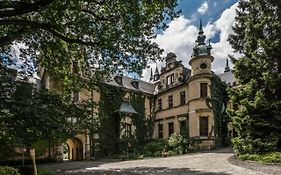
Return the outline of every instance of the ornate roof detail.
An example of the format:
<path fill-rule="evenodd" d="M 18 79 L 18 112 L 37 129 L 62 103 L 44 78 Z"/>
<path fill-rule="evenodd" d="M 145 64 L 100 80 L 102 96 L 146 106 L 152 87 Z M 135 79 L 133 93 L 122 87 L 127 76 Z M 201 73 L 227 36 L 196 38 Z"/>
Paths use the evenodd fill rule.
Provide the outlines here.
<path fill-rule="evenodd" d="M 201 18 L 200 21 L 198 36 L 196 42 L 195 40 L 195 45 L 193 49 L 193 53 L 192 53 L 191 57 L 194 57 L 202 55 L 208 55 L 212 54 L 210 52 L 212 48 L 211 44 L 210 43 L 210 39 L 208 45 L 205 44 L 206 35 L 205 37 L 202 24 Z"/>
<path fill-rule="evenodd" d="M 177 57 L 176 56 L 174 53 L 170 52 L 171 53 L 168 53 L 165 59 L 166 60 L 173 58 Z"/>

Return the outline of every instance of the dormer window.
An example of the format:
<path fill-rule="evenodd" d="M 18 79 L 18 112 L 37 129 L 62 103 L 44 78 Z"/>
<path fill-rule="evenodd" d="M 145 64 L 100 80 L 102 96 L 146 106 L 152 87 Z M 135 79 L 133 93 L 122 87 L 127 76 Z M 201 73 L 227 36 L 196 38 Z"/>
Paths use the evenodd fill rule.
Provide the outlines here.
<path fill-rule="evenodd" d="M 167 82 L 167 86 L 168 86 L 174 83 L 174 74 L 170 74 L 172 75 L 168 75 L 166 78 Z"/>
<path fill-rule="evenodd" d="M 136 79 L 132 79 L 130 83 L 131 83 L 131 84 L 135 89 L 139 89 L 139 81 Z"/>
<path fill-rule="evenodd" d="M 123 77 L 120 75 L 116 75 L 114 78 L 115 82 L 119 85 L 123 85 L 122 80 Z"/>

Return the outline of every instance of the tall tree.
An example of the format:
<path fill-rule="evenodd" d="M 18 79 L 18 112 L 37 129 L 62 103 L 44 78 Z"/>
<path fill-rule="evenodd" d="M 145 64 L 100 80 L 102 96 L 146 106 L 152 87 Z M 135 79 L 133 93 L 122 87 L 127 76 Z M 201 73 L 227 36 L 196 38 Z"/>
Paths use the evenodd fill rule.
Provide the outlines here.
<path fill-rule="evenodd" d="M 34 59 L 39 58 L 39 62 L 45 67 L 49 69 L 53 72 L 57 72 L 67 74 L 71 60 L 75 59 L 100 69 L 108 71 L 116 71 L 120 69 L 125 69 L 128 71 L 136 71 L 139 73 L 146 64 L 148 60 L 158 59 L 162 51 L 157 44 L 149 40 L 155 37 L 156 33 L 166 28 L 166 22 L 176 17 L 178 13 L 173 9 L 176 5 L 176 0 L 165 1 L 159 0 L 132 0 L 128 1 L 120 0 L 71 0 L 65 1 L 43 0 L 25 1 L 27 0 L 5 0 L 0 2 L 0 44 L 1 52 L 8 52 L 12 43 L 24 43 L 25 47 L 21 47 L 21 56 L 26 59 Z"/>
<path fill-rule="evenodd" d="M 236 17 L 236 22 L 233 28 L 234 33 L 229 36 L 229 42 L 236 51 L 242 53 L 242 57 L 238 59 L 233 58 L 235 75 L 239 82 L 240 86 L 230 91 L 231 98 L 233 102 L 241 106 L 240 110 L 230 112 L 231 116 L 233 120 L 234 126 L 238 133 L 238 137 L 233 139 L 235 149 L 239 154 L 260 152 L 276 150 L 281 148 L 281 71 L 281 2 L 274 0 L 240 0 Z"/>

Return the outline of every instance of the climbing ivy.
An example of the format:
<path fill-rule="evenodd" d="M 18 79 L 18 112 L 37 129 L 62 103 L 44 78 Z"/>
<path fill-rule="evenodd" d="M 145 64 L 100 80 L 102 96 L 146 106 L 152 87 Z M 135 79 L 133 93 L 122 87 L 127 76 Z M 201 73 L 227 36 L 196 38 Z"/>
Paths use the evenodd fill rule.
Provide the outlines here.
<path fill-rule="evenodd" d="M 100 88 L 99 116 L 100 126 L 98 130 L 99 138 L 99 153 L 103 156 L 108 156 L 112 155 L 126 151 L 128 139 L 129 139 L 130 145 L 137 147 L 143 146 L 147 141 L 151 139 L 153 123 L 155 115 L 146 116 L 145 109 L 145 104 L 146 96 L 142 94 L 135 92 L 129 92 L 129 99 L 132 106 L 135 110 L 137 114 L 128 115 L 118 112 L 124 96 L 127 92 L 120 88 L 102 84 L 101 83 Z M 132 124 L 135 128 L 134 134 L 129 138 L 125 139 L 120 138 L 121 131 L 120 124 L 122 117 L 126 116 L 130 116 L 132 120 Z M 152 101 L 150 99 L 150 104 Z M 150 109 L 151 111 L 154 109 Z"/>
<path fill-rule="evenodd" d="M 211 79 L 211 83 L 210 88 L 211 95 L 210 98 L 207 98 L 207 105 L 213 110 L 214 118 L 214 133 L 216 142 L 216 146 L 224 146 L 228 144 L 228 135 L 227 128 L 228 118 L 226 114 L 226 109 L 228 98 L 227 90 L 226 92 L 227 87 L 226 83 L 223 82 L 217 75 L 213 75 Z"/>
<path fill-rule="evenodd" d="M 146 116 L 145 109 L 145 99 L 147 98 L 145 95 L 136 93 L 131 93 L 130 96 L 130 101 L 134 109 L 136 110 L 137 114 L 132 115 L 132 119 L 133 123 L 136 128 L 136 130 L 135 132 L 138 145 L 139 146 L 143 146 L 147 141 L 151 139 L 152 135 L 151 133 L 153 126 L 153 124 L 155 117 L 152 112 L 153 110 L 152 108 L 148 110 L 150 110 L 151 115 Z M 149 100 L 150 103 L 154 100 L 150 99 Z M 151 103 L 150 106 L 151 108 Z"/>
<path fill-rule="evenodd" d="M 100 126 L 98 130 L 100 146 L 99 149 L 99 153 L 103 156 L 107 156 L 111 155 L 116 154 L 119 152 L 118 148 L 119 146 L 120 128 L 120 114 L 118 110 L 121 104 L 123 96 L 124 96 L 124 91 L 121 89 L 116 87 L 110 86 L 104 84 L 100 84 L 99 92 L 100 92 L 99 112 L 99 116 Z"/>

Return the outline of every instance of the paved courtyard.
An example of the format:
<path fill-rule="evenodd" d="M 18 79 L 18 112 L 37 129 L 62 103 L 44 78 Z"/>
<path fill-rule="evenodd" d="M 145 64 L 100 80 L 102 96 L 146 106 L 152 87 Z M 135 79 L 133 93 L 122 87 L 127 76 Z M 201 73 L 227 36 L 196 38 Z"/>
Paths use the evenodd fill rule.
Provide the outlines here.
<path fill-rule="evenodd" d="M 101 175 L 141 175 L 263 175 L 267 174 L 240 167 L 230 164 L 227 159 L 233 155 L 232 153 L 227 150 L 220 150 L 222 151 L 217 151 L 205 153 L 197 153 L 173 157 L 163 158 L 146 159 L 142 160 L 126 161 L 109 160 L 99 161 L 74 161 L 54 164 L 44 165 L 52 168 L 57 170 L 60 175 Z"/>

